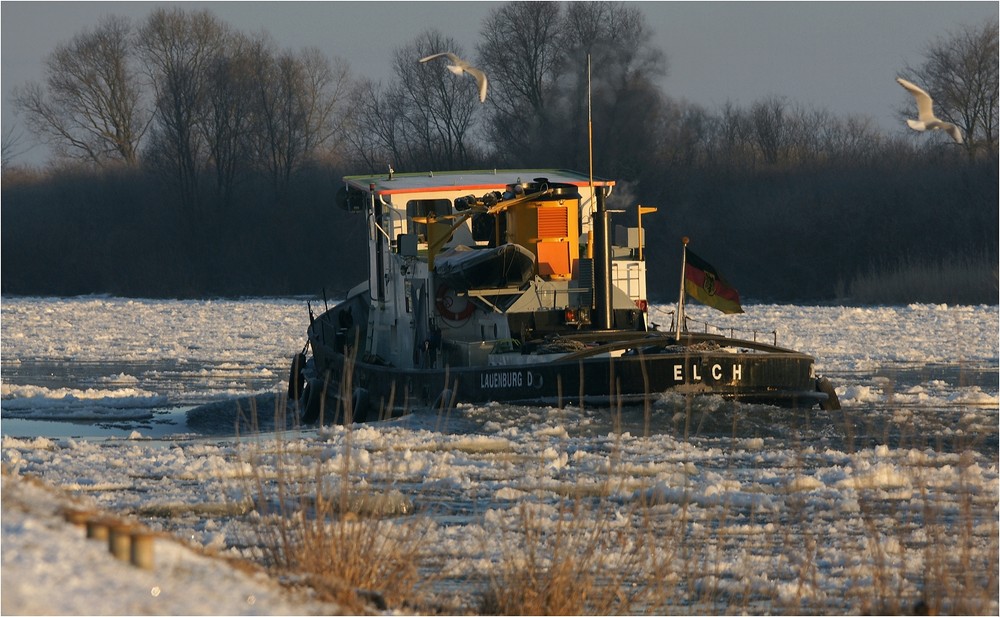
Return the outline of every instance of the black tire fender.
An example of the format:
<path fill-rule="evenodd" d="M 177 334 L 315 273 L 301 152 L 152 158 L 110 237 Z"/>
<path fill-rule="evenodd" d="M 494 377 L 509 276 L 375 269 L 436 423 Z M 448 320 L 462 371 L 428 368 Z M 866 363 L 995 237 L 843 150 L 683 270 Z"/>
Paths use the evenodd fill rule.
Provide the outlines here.
<path fill-rule="evenodd" d="M 324 401 L 323 382 L 314 379 L 308 381 L 305 385 L 302 398 L 305 401 L 301 419 L 303 424 L 314 424 L 318 419 L 323 406 Z"/>
<path fill-rule="evenodd" d="M 439 393 L 431 406 L 431 410 L 447 411 L 451 410 L 453 395 L 452 390 L 446 388 Z"/>
<path fill-rule="evenodd" d="M 828 395 L 827 400 L 820 402 L 820 408 L 824 410 L 841 410 L 841 405 L 835 389 L 831 381 L 824 377 L 816 379 L 816 389 Z"/>
<path fill-rule="evenodd" d="M 370 402 L 370 398 L 368 390 L 364 388 L 358 387 L 353 390 L 351 403 L 352 405 L 352 412 L 351 423 L 363 422 L 367 420 L 368 413 Z M 348 424 L 345 411 L 343 415 L 344 424 Z"/>
<path fill-rule="evenodd" d="M 306 362 L 306 355 L 303 353 L 298 353 L 293 357 L 288 380 L 288 400 L 296 402 L 303 398 L 304 393 L 305 377 L 303 373 Z"/>

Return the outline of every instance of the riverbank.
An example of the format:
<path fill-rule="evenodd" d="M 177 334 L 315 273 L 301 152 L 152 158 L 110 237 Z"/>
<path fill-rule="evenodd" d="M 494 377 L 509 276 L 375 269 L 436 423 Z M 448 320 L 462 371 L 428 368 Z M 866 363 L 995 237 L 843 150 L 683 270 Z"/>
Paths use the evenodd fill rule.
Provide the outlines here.
<path fill-rule="evenodd" d="M 112 515 L 95 508 L 93 503 L 76 499 L 36 479 L 8 474 L 5 468 L 2 479 L 2 595 L 0 610 L 3 614 L 98 615 L 183 615 L 208 614 L 275 615 L 279 614 L 314 615 L 343 614 L 342 607 L 317 600 L 308 590 L 283 587 L 261 570 L 243 562 L 236 563 L 187 546 L 166 535 L 157 535 L 153 545 L 154 568 L 146 570 L 117 559 L 110 553 L 107 542 L 87 538 L 85 529 L 64 520 L 63 511 L 68 508 L 92 510 L 94 518 Z"/>

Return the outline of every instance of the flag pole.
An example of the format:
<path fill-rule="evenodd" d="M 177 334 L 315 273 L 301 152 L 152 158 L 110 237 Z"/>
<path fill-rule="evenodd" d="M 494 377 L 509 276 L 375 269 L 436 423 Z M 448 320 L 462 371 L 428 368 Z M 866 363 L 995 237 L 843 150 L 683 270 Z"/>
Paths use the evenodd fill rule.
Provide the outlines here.
<path fill-rule="evenodd" d="M 685 318 L 684 314 L 685 288 L 686 264 L 686 248 L 689 241 L 689 237 L 685 236 L 682 239 L 683 246 L 679 296 L 678 298 L 677 319 L 677 323 L 675 337 L 678 342 L 680 340 L 682 328 Z"/>

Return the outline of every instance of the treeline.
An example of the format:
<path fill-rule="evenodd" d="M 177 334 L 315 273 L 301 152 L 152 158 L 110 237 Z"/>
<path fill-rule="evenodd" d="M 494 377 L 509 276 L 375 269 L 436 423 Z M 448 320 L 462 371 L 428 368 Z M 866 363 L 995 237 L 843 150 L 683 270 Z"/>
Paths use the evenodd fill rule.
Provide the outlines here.
<path fill-rule="evenodd" d="M 236 31 L 207 11 L 189 12 L 178 9 L 156 9 L 142 24 L 134 25 L 122 17 L 105 17 L 95 30 L 84 32 L 55 50 L 46 60 L 46 84 L 29 83 L 15 90 L 15 101 L 33 132 L 46 140 L 63 160 L 98 170 L 125 167 L 155 171 L 190 218 L 233 206 L 236 188 L 253 178 L 265 177 L 275 198 L 280 200 L 295 173 L 337 149 L 331 143 L 344 117 L 349 73 L 344 63 L 327 59 L 317 49 L 282 50 L 265 34 L 249 35 Z"/>
<path fill-rule="evenodd" d="M 786 300 L 997 302 L 997 26 L 973 27 L 934 44 L 924 65 L 899 70 L 935 93 L 937 115 L 961 126 L 967 139 L 959 146 L 940 134 L 887 136 L 864 117 L 841 118 L 779 97 L 713 110 L 671 98 L 656 85 L 667 69 L 663 53 L 654 48 L 639 6 L 608 2 L 578 3 L 512 2 L 490 12 L 474 55 L 433 29 L 396 49 L 393 80 L 377 84 L 352 76 L 346 63 L 311 50 L 281 50 L 268 37 L 237 32 L 208 12 L 158 9 L 139 25 L 112 16 L 58 48 L 48 57 L 45 83 L 19 87 L 16 102 L 33 133 L 53 144 L 59 158 L 44 172 L 11 166 L 9 132 L 4 135 L 2 292 L 6 294 L 111 293 L 134 296 L 188 296 L 341 292 L 366 276 L 364 221 L 333 208 L 333 197 L 343 173 L 520 167 L 588 168 L 588 72 L 591 80 L 595 174 L 620 181 L 612 198 L 618 224 L 634 225 L 636 203 L 659 206 L 660 212 L 646 218 L 651 297 L 662 300 L 676 297 L 681 235 L 692 237 L 692 249 L 716 265 L 748 298 Z M 480 105 L 472 79 L 454 77 L 439 63 L 419 64 L 416 59 L 444 49 L 471 59 L 491 77 L 487 103 Z M 965 264 L 974 275 L 925 285 L 920 282 L 949 262 Z M 911 283 L 880 299 L 871 293 L 882 276 Z M 912 109 L 912 99 L 900 88 L 901 108 Z"/>
<path fill-rule="evenodd" d="M 158 180 L 141 170 L 122 169 L 100 172 L 63 172 L 36 182 L 14 182 L 4 185 L 2 287 L 3 294 L 36 295 L 79 295 L 102 293 L 132 297 L 183 297 L 319 294 L 325 289 L 331 298 L 342 294 L 367 276 L 367 234 L 363 217 L 352 216 L 334 207 L 332 197 L 339 185 L 340 173 L 328 168 L 304 169 L 288 187 L 286 204 L 279 208 L 267 197 L 269 187 L 266 178 L 242 186 L 237 196 L 238 214 L 219 214 L 194 220 L 176 207 L 174 196 L 162 190 Z"/>
<path fill-rule="evenodd" d="M 642 217 L 649 237 L 648 258 L 659 267 L 650 271 L 650 288 L 662 299 L 675 298 L 680 269 L 682 234 L 691 238 L 690 248 L 717 267 L 745 296 L 759 300 L 794 300 L 881 303 L 921 302 L 995 304 L 998 300 L 998 188 L 996 162 L 944 155 L 908 157 L 898 153 L 855 163 L 844 159 L 837 164 L 807 165 L 767 171 L 735 170 L 720 166 L 687 168 L 683 178 L 671 175 L 661 202 L 673 204 L 664 212 Z M 942 266 L 959 262 L 965 266 L 962 275 L 941 279 Z"/>

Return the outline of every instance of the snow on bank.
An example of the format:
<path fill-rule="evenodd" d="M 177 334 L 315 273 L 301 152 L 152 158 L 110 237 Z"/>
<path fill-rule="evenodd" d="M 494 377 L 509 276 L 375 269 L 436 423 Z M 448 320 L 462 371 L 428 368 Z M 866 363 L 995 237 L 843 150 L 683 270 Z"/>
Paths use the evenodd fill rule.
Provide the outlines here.
<path fill-rule="evenodd" d="M 148 572 L 116 559 L 109 553 L 107 541 L 87 540 L 85 530 L 65 522 L 60 510 L 73 504 L 69 498 L 26 480 L 4 474 L 2 481 L 2 592 L 0 610 L 3 614 L 124 615 L 159 614 L 174 615 L 219 614 L 269 615 L 276 614 L 337 614 L 339 607 L 292 595 L 263 574 L 236 569 L 222 560 L 199 554 L 163 536 L 154 541 L 154 568 Z"/>

